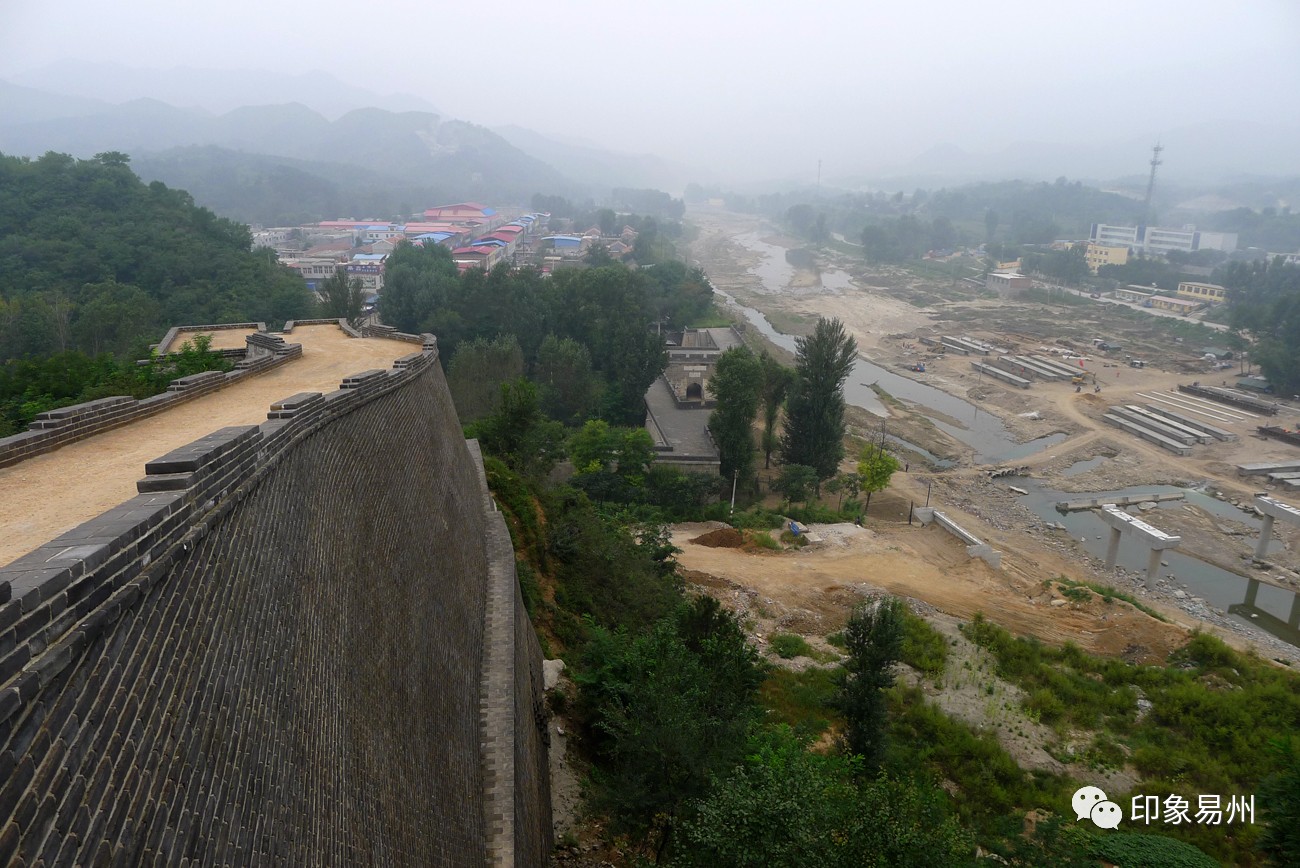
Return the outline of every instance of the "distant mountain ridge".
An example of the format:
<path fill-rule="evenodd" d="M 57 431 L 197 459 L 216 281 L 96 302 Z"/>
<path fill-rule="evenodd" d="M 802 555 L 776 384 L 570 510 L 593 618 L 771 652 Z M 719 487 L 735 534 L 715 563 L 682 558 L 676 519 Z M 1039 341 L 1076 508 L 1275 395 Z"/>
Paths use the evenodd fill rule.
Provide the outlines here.
<path fill-rule="evenodd" d="M 241 187 L 258 187 L 248 175 L 269 172 L 276 177 L 263 180 L 293 189 L 311 190 L 313 201 L 336 203 L 330 210 L 361 211 L 361 204 L 374 204 L 377 199 L 338 170 L 349 165 L 358 179 L 365 178 L 389 195 L 377 197 L 395 208 L 404 201 L 395 194 L 404 186 L 440 198 L 526 201 L 534 192 L 569 193 L 578 186 L 550 166 L 519 149 L 486 128 L 426 112 L 394 112 L 376 108 L 353 109 L 332 121 L 301 103 L 243 106 L 219 115 L 197 108 L 180 108 L 149 97 L 115 105 L 55 94 L 44 104 L 39 91 L 0 82 L 0 108 L 8 108 L 0 121 L 0 153 L 33 157 L 52 150 L 86 158 L 107 150 L 130 153 L 143 172 L 172 184 L 183 178 L 201 204 L 211 195 L 222 202 L 217 212 L 249 222 L 262 222 L 268 214 L 262 206 L 241 210 L 240 204 L 197 170 L 202 166 L 225 172 L 236 162 L 229 154 L 242 153 Z M 412 208 L 434 204 L 407 197 Z M 215 160 L 213 150 L 217 149 L 228 154 Z M 186 159 L 198 159 L 197 165 L 184 166 Z"/>
<path fill-rule="evenodd" d="M 271 103 L 300 103 L 332 120 L 356 108 L 374 107 L 396 112 L 417 111 L 442 114 L 436 107 L 421 98 L 407 94 L 382 94 L 370 89 L 347 84 L 328 72 L 314 71 L 292 74 L 251 70 L 232 70 L 177 67 L 166 69 L 135 68 L 116 63 L 66 60 L 29 72 L 8 76 L 12 82 L 31 88 L 115 105 L 141 98 L 151 98 L 182 108 L 199 108 L 218 115 L 243 106 Z"/>

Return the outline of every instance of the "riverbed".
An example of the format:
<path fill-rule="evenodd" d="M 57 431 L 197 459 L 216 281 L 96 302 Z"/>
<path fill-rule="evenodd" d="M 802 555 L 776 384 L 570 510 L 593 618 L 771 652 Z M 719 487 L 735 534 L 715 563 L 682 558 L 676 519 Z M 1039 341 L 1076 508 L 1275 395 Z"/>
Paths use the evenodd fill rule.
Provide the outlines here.
<path fill-rule="evenodd" d="M 880 417 L 888 417 L 888 410 L 872 388 L 876 386 L 926 417 L 938 428 L 974 450 L 976 463 L 996 464 L 1020 460 L 1065 440 L 1067 435 L 1059 432 L 1025 442 L 1019 442 L 999 417 L 976 404 L 877 365 L 860 355 L 844 388 L 846 401 Z M 734 236 L 734 241 L 759 256 L 758 261 L 748 271 L 758 279 L 762 294 L 773 295 L 807 293 L 807 289 L 794 288 L 796 270 L 785 259 L 785 249 L 763 241 L 756 231 Z M 779 331 L 763 312 L 738 300 L 734 295 L 715 286 L 713 291 L 741 313 L 747 321 L 770 341 L 792 353 L 796 351 L 796 336 Z M 821 286 L 815 290 L 852 288 L 852 277 L 839 269 L 820 269 Z M 924 453 L 920 446 L 908 445 L 920 454 Z"/>

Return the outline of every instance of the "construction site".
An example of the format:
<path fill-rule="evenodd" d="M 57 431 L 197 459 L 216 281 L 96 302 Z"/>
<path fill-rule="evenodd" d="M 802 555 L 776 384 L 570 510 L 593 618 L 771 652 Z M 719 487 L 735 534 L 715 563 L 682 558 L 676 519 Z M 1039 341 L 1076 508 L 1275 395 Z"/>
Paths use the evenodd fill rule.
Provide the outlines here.
<path fill-rule="evenodd" d="M 790 360 L 796 336 L 809 333 L 819 317 L 839 318 L 858 343 L 859 361 L 844 389 L 855 442 L 885 442 L 905 468 L 872 502 L 864 527 L 813 527 L 824 542 L 777 555 L 690 543 L 702 528 L 686 527 L 673 536 L 681 562 L 697 582 L 732 600 L 754 621 L 757 635 L 790 629 L 813 638 L 838 628 L 856 600 L 882 591 L 902 595 L 940 620 L 984 615 L 1016 633 L 1140 661 L 1160 660 L 1197 628 L 1289 665 L 1300 660 L 1300 526 L 1288 498 L 1300 482 L 1300 403 L 1234 387 L 1249 368 L 1204 351 L 1221 333 L 1155 317 L 1125 304 L 1068 293 L 994 298 L 958 281 L 934 281 L 899 266 L 869 266 L 859 257 L 824 249 L 817 268 L 794 267 L 783 253 L 798 244 L 755 218 L 708 210 L 691 218 L 702 230 L 691 251 L 751 343 Z M 1125 606 L 1063 595 L 1060 580 L 1110 587 L 1134 597 L 1164 621 Z"/>

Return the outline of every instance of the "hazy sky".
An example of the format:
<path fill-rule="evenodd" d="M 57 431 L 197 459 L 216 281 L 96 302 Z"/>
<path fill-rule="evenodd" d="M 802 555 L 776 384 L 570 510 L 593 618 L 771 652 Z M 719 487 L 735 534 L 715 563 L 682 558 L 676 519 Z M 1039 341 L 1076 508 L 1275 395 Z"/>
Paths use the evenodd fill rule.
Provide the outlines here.
<path fill-rule="evenodd" d="M 650 152 L 700 165 L 774 174 L 789 166 L 883 165 L 907 159 L 939 142 L 986 151 L 1017 141 L 1117 140 L 1155 136 L 1178 126 L 1220 119 L 1255 119 L 1295 124 L 1300 114 L 1300 6 L 1296 0 L 1086 2 L 841 2 L 646 0 L 642 2 L 461 2 L 396 0 L 375 4 L 321 0 L 223 0 L 211 3 L 0 0 L 0 78 L 70 57 L 148 67 L 182 66 L 302 71 L 321 68 L 350 83 L 381 92 L 407 92 L 427 99 L 451 115 L 487 125 L 512 123 L 625 151 Z"/>

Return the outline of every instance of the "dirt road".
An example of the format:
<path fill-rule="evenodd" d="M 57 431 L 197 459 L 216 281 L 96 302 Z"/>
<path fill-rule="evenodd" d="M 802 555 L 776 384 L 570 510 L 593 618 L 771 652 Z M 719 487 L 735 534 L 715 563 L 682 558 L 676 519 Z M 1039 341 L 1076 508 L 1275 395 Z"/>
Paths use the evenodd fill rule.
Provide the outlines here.
<path fill-rule="evenodd" d="M 713 525 L 688 524 L 674 527 L 673 543 L 682 550 L 677 561 L 690 572 L 714 577 L 714 588 L 739 600 L 749 590 L 757 592 L 756 604 L 746 607 L 751 618 L 762 609 L 770 614 L 768 628 L 823 635 L 840 628 L 853 604 L 879 590 L 919 600 L 949 615 L 967 620 L 980 611 L 1019 635 L 1032 635 L 1056 644 L 1072 641 L 1091 651 L 1138 660 L 1158 660 L 1185 641 L 1185 627 L 1160 622 L 1124 604 L 1106 604 L 1096 597 L 1089 603 L 1066 602 L 1058 590 L 1044 586 L 1040 575 L 1065 574 L 1069 565 L 1047 556 L 1034 562 L 1019 556 L 1002 571 L 991 569 L 984 561 L 970 558 L 956 540 L 936 526 L 858 528 L 851 524 L 811 526 L 825 541 L 797 551 L 759 553 L 737 548 L 708 547 L 690 542 Z M 696 574 L 691 580 L 707 585 L 707 580 Z"/>

